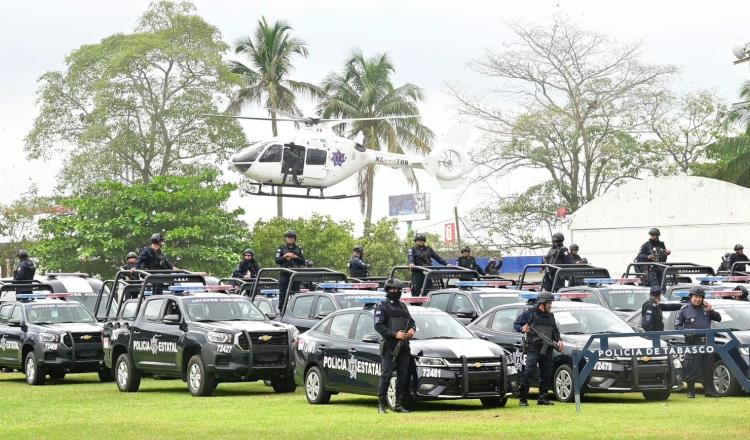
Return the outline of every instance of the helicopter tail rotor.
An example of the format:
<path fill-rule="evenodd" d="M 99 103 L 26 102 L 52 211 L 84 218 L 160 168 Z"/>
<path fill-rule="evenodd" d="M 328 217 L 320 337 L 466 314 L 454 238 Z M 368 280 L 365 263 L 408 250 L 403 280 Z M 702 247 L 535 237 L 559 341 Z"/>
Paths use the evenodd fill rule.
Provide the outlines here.
<path fill-rule="evenodd" d="M 461 178 L 468 172 L 471 166 L 470 158 L 464 149 L 457 146 L 450 145 L 434 150 L 423 160 L 423 167 L 428 174 L 436 178 L 443 189 L 457 188 L 461 182 Z"/>

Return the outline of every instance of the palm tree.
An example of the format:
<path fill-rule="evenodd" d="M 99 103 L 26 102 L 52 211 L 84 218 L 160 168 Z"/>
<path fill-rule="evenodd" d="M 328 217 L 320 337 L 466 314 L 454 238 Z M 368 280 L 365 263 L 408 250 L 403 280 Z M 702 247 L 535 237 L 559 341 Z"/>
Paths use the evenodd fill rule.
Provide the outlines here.
<path fill-rule="evenodd" d="M 237 61 L 230 61 L 230 67 L 233 73 L 240 74 L 244 83 L 237 93 L 231 100 L 227 109 L 229 113 L 239 114 L 243 106 L 249 104 L 264 105 L 269 111 L 273 137 L 278 136 L 276 116 L 274 109 L 297 115 L 301 113 L 296 104 L 296 94 L 306 94 L 312 96 L 319 96 L 319 89 L 313 84 L 293 80 L 286 78 L 293 69 L 292 59 L 295 55 L 308 57 L 308 49 L 306 43 L 300 39 L 291 36 L 292 27 L 280 20 L 270 25 L 263 16 L 259 21 L 254 37 L 248 36 L 238 39 L 234 48 L 236 54 L 246 55 L 248 64 Z M 277 199 L 277 216 L 283 217 L 282 191 L 279 187 Z"/>
<path fill-rule="evenodd" d="M 395 88 L 390 77 L 396 71 L 387 54 L 377 55 L 371 58 L 365 58 L 361 51 L 355 51 L 340 73 L 331 72 L 325 79 L 322 87 L 326 97 L 319 107 L 323 117 L 363 118 L 382 117 L 419 114 L 417 103 L 423 99 L 423 91 L 415 85 L 408 83 Z M 432 131 L 426 127 L 416 118 L 388 119 L 369 121 L 353 121 L 340 129 L 351 139 L 361 134 L 363 138 L 363 145 L 367 148 L 375 150 L 386 150 L 393 153 L 404 153 L 405 150 L 424 154 L 430 151 L 430 145 L 434 136 Z M 359 172 L 357 182 L 361 206 L 366 222 L 371 222 L 375 168 L 371 165 Z M 411 184 L 417 183 L 412 169 L 408 169 L 408 179 Z"/>
<path fill-rule="evenodd" d="M 742 127 L 742 132 L 736 136 L 720 138 L 715 144 L 710 147 L 709 153 L 719 157 L 716 167 L 711 177 L 734 183 L 746 187 L 750 187 L 750 82 L 745 82 L 740 90 L 741 104 L 728 115 L 727 122 Z"/>

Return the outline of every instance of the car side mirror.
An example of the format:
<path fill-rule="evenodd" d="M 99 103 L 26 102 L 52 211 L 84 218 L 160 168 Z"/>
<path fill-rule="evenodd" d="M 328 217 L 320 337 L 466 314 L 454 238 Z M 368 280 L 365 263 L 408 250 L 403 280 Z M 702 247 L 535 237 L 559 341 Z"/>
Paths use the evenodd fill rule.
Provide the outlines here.
<path fill-rule="evenodd" d="M 176 325 L 180 324 L 181 320 L 179 315 L 175 314 L 168 314 L 170 315 L 165 315 L 162 321 L 164 324 L 171 325 Z"/>
<path fill-rule="evenodd" d="M 12 327 L 21 327 L 21 321 L 18 319 L 12 319 L 8 321 L 8 325 Z"/>
<path fill-rule="evenodd" d="M 472 319 L 477 317 L 476 313 L 474 310 L 466 309 L 460 309 L 456 312 L 456 316 L 462 318 L 470 318 Z"/>
<path fill-rule="evenodd" d="M 364 335 L 361 340 L 362 342 L 367 343 L 379 343 L 380 341 L 380 336 L 376 333 L 370 333 L 365 335 Z"/>
<path fill-rule="evenodd" d="M 640 326 L 636 324 L 629 324 L 632 329 L 637 332 L 644 332 L 645 330 Z"/>
<path fill-rule="evenodd" d="M 268 312 L 264 315 L 270 320 L 275 320 L 277 317 L 277 315 L 273 313 L 269 312 Z"/>

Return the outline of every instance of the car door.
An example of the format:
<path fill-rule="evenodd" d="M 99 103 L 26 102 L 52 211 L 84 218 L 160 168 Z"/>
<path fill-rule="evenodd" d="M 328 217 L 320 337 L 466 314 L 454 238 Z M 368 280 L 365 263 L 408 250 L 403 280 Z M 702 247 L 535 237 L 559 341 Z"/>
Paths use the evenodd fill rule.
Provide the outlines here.
<path fill-rule="evenodd" d="M 7 304 L 0 306 L 0 365 L 7 366 L 16 366 L 16 355 L 13 347 L 15 339 L 12 335 L 12 327 L 9 326 L 9 322 L 13 310 L 15 306 L 12 304 Z"/>
<path fill-rule="evenodd" d="M 8 358 L 10 364 L 20 366 L 25 361 L 22 358 L 22 339 L 24 336 L 24 331 L 23 329 L 25 324 L 23 313 L 23 309 L 21 305 L 17 304 L 12 309 L 10 318 L 8 322 L 6 341 L 6 351 Z"/>
<path fill-rule="evenodd" d="M 302 333 L 310 329 L 318 321 L 311 318 L 316 295 L 293 295 L 291 299 L 292 303 L 287 306 L 282 321 L 293 325 Z"/>
<path fill-rule="evenodd" d="M 158 345 L 160 333 L 156 331 L 162 312 L 165 301 L 163 298 L 149 298 L 143 306 L 144 310 L 142 314 L 131 326 L 131 331 L 133 342 L 133 359 L 136 364 L 140 368 L 147 371 L 159 371 L 161 363 L 158 357 L 159 353 L 158 349 Z"/>
<path fill-rule="evenodd" d="M 323 295 L 319 295 L 315 306 L 315 310 L 312 316 L 317 320 L 323 319 L 324 318 L 335 311 L 336 311 L 335 305 L 332 299 Z"/>
<path fill-rule="evenodd" d="M 345 391 L 356 391 L 355 381 L 354 383 L 355 375 L 350 371 L 354 363 L 354 352 L 350 352 L 352 327 L 357 312 L 352 311 L 338 314 L 332 317 L 331 323 L 328 329 L 329 342 L 323 360 L 324 368 L 328 367 L 326 373 L 328 383 L 334 388 Z"/>
<path fill-rule="evenodd" d="M 158 368 L 166 370 L 174 370 L 177 366 L 178 347 L 177 345 L 184 332 L 179 325 L 164 323 L 164 317 L 168 315 L 178 315 L 180 318 L 184 316 L 177 301 L 173 299 L 167 299 L 164 307 L 158 322 L 154 324 L 153 328 L 155 332 L 154 336 L 157 340 L 157 350 L 156 361 L 158 364 Z"/>
<path fill-rule="evenodd" d="M 307 148 L 305 163 L 304 176 L 309 178 L 322 179 L 326 177 L 328 171 L 327 158 L 328 155 L 326 150 L 315 148 Z"/>
<path fill-rule="evenodd" d="M 455 293 L 449 312 L 453 317 L 464 325 L 470 324 L 478 315 L 468 295 L 461 293 Z"/>
<path fill-rule="evenodd" d="M 360 312 L 358 315 L 354 324 L 354 334 L 350 346 L 350 350 L 354 349 L 354 353 L 357 366 L 357 374 L 355 382 L 357 388 L 360 393 L 376 395 L 378 388 L 381 375 L 381 369 L 382 357 L 380 353 L 380 343 L 369 341 L 367 342 L 363 341 L 363 337 L 377 335 L 374 326 L 374 318 L 372 314 L 365 312 Z"/>
<path fill-rule="evenodd" d="M 522 333 L 516 332 L 513 327 L 513 323 L 523 309 L 515 307 L 497 309 L 493 316 L 485 322 L 486 326 L 480 328 L 481 337 L 490 341 L 504 348 L 507 352 L 511 354 L 511 362 L 517 367 L 519 372 L 525 361 L 525 356 L 522 349 Z"/>

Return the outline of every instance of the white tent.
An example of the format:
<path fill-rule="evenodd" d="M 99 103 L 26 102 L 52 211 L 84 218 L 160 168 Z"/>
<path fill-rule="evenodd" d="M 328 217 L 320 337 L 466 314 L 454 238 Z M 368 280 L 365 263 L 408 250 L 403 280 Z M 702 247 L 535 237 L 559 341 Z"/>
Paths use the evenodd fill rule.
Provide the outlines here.
<path fill-rule="evenodd" d="M 641 181 L 633 181 L 612 190 L 586 204 L 569 217 L 566 244 L 577 243 L 580 247 L 580 254 L 589 259 L 591 264 L 608 268 L 613 275 L 620 275 L 637 254 L 640 247 L 648 238 L 648 228 L 657 227 L 661 230 L 661 239 L 672 252 L 668 261 L 692 262 L 717 267 L 721 261 L 721 256 L 732 250 L 735 243 L 744 243 L 750 247 L 750 189 L 714 179 L 686 176 L 675 176 Z"/>

